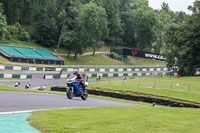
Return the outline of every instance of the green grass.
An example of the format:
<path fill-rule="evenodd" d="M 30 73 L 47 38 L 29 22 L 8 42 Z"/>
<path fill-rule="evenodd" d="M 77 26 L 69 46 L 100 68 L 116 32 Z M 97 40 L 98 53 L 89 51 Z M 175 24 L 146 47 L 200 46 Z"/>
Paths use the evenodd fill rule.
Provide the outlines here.
<path fill-rule="evenodd" d="M 147 59 L 137 58 L 131 57 L 129 62 L 123 62 L 115 60 L 114 60 L 110 58 L 105 55 L 96 55 L 94 56 L 81 56 L 77 57 L 77 59 L 72 58 L 74 57 L 65 57 L 65 65 L 133 65 L 140 66 L 138 65 L 149 66 L 164 66 L 166 65 L 165 62 L 161 61 Z"/>
<path fill-rule="evenodd" d="M 1 41 L 0 43 L 6 45 L 15 46 L 26 47 L 39 48 L 45 48 L 40 45 L 32 42 L 27 42 L 16 40 L 3 40 L 5 41 Z"/>
<path fill-rule="evenodd" d="M 33 112 L 31 116 L 28 119 L 31 125 L 38 129 L 42 132 L 55 133 L 67 132 L 71 133 L 75 133 L 79 132 L 84 133 L 92 132 L 99 133 L 127 133 L 131 132 L 138 133 L 199 133 L 200 131 L 200 118 L 199 120 L 200 110 L 198 109 L 175 108 L 161 107 L 156 107 L 158 108 L 152 107 L 103 107 L 99 108 L 88 108 L 66 109 L 62 109 L 43 111 L 39 111 Z"/>
<path fill-rule="evenodd" d="M 110 97 L 102 96 L 93 95 L 89 94 L 88 97 L 96 98 L 101 99 L 113 101 L 123 102 L 127 103 L 138 104 L 145 106 L 152 106 L 152 104 L 151 103 L 147 103 L 140 101 L 135 101 L 120 99 Z"/>
<path fill-rule="evenodd" d="M 166 66 L 166 62 L 165 61 L 161 61 L 153 59 L 147 59 L 135 57 L 131 57 L 130 55 L 129 59 L 130 60 L 126 63 L 130 65 L 143 66 Z"/>
<path fill-rule="evenodd" d="M 97 89 L 95 88 L 104 89 L 108 89 L 116 91 L 122 90 L 123 91 L 130 91 L 139 92 L 143 93 L 156 95 L 161 96 L 165 96 L 173 98 L 181 99 L 186 100 L 197 102 L 200 102 L 200 77 L 182 77 L 179 79 L 173 77 L 157 78 L 145 77 L 140 77 L 140 78 L 125 80 L 123 85 L 123 81 L 100 82 L 98 82 L 89 84 L 89 89 Z M 179 83 L 179 86 L 176 86 L 177 83 Z M 155 88 L 152 87 L 155 85 Z"/>
<path fill-rule="evenodd" d="M 19 92 L 23 92 L 36 93 L 45 93 L 52 94 L 56 94 L 58 93 L 50 92 L 45 92 L 46 90 L 45 88 L 45 91 L 36 91 L 23 89 L 11 87 L 6 86 L 2 85 L 0 85 L 0 91 L 10 91 Z M 60 95 L 59 93 L 58 95 Z M 14 85 L 13 84 L 13 86 L 14 86 Z M 37 88 L 37 90 L 38 90 L 38 89 Z M 47 91 L 48 91 L 48 90 L 47 89 Z M 64 93 L 63 92 L 63 94 L 64 94 Z"/>
<path fill-rule="evenodd" d="M 75 59 L 72 57 L 68 58 L 70 57 L 65 57 L 65 65 L 126 65 L 126 63 L 118 61 L 113 60 L 104 55 L 97 55 L 93 56 L 80 56 L 76 59 Z"/>
<path fill-rule="evenodd" d="M 96 49 L 96 51 L 110 51 L 110 47 L 107 46 L 103 44 L 102 46 Z M 83 51 L 85 52 L 93 52 L 93 49 L 91 48 L 87 48 L 87 49 Z"/>
<path fill-rule="evenodd" d="M 102 80 L 107 79 L 123 79 L 123 77 L 101 77 Z M 97 77 L 90 77 L 87 79 L 91 80 L 89 79 L 94 80 L 95 79 L 96 81 Z"/>
<path fill-rule="evenodd" d="M 6 86 L 2 85 L 0 85 L 0 91 L 10 91 L 23 92 L 35 92 L 33 91 L 22 89 L 11 87 Z"/>

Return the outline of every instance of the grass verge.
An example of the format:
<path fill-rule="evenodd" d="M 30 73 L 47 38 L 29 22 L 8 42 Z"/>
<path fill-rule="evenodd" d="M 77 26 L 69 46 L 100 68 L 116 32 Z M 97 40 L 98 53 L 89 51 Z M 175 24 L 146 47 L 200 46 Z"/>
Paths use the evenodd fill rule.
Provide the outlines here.
<path fill-rule="evenodd" d="M 199 133 L 200 119 L 199 120 L 200 110 L 198 109 L 172 108 L 162 107 L 155 108 L 153 107 L 101 107 L 99 108 L 88 108 L 66 109 L 62 109 L 43 111 L 39 111 L 33 112 L 31 116 L 28 119 L 31 125 L 38 129 L 42 132 L 54 133 L 63 132 L 71 132 L 69 133 L 80 132 L 84 133 L 93 132 L 122 133 L 126 132 L 143 133 L 147 132 L 150 133 L 159 133 L 163 132 L 168 133 L 178 133 L 176 132 L 185 133 Z"/>
<path fill-rule="evenodd" d="M 90 82 L 89 89 L 96 89 L 108 91 L 116 91 L 114 92 L 123 91 L 128 93 L 128 94 L 132 92 L 137 92 L 155 95 L 160 96 L 164 96 L 179 99 L 187 100 L 195 102 L 200 102 L 200 77 L 183 77 L 179 79 L 178 79 L 174 77 L 170 78 L 171 77 L 162 78 L 142 77 L 140 78 L 133 79 L 122 81 L 117 81 L 99 82 L 91 83 Z"/>
<path fill-rule="evenodd" d="M 4 86 L 5 85 L 0 85 L 0 91 L 11 91 L 24 92 L 33 92 L 35 91 L 26 90 L 12 87 Z"/>
<path fill-rule="evenodd" d="M 75 59 L 72 57 L 65 57 L 65 65 L 126 65 L 126 63 L 114 60 L 109 58 L 105 55 L 103 55 L 97 54 L 99 55 L 91 56 L 92 55 L 88 56 L 80 56 Z"/>

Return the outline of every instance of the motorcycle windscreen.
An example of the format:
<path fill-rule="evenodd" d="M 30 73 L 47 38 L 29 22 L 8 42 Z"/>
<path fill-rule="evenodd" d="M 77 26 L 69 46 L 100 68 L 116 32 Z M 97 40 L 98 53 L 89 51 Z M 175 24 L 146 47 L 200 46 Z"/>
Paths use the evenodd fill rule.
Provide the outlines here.
<path fill-rule="evenodd" d="M 72 74 L 67 78 L 69 79 L 73 80 L 71 79 L 76 79 L 78 77 L 76 75 Z"/>

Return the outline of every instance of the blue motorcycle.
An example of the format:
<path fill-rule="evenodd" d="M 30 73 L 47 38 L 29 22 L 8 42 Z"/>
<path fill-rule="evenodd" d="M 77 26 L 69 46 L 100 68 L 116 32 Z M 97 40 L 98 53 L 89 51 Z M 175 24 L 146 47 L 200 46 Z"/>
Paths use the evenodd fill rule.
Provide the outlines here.
<path fill-rule="evenodd" d="M 78 80 L 77 81 L 77 76 L 72 74 L 73 75 L 70 75 L 68 79 L 66 81 L 67 87 L 66 91 L 66 95 L 69 99 L 73 99 L 73 97 L 81 97 L 82 100 L 87 100 L 88 96 L 86 89 L 85 88 L 85 92 L 82 86 Z M 85 85 L 86 88 L 88 85 L 88 83 L 87 82 L 84 83 Z"/>

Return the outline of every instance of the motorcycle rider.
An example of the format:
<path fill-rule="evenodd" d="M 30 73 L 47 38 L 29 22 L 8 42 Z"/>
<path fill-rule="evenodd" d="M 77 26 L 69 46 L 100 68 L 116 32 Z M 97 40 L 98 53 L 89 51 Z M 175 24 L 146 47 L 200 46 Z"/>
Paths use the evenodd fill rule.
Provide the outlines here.
<path fill-rule="evenodd" d="M 78 71 L 77 69 L 74 69 L 73 74 L 77 76 L 77 79 L 80 84 L 80 86 L 81 84 L 83 88 L 83 92 L 85 92 L 85 86 L 84 82 L 83 77 Z"/>

